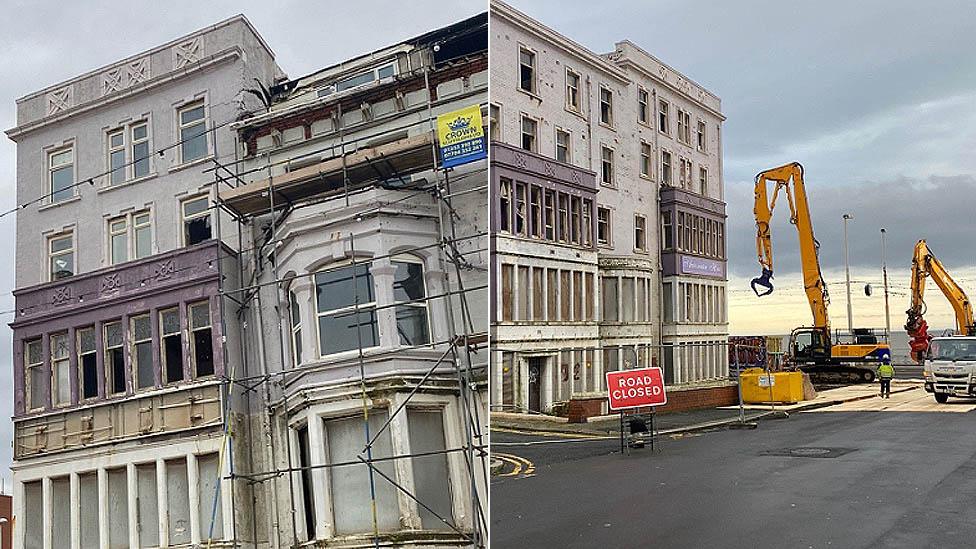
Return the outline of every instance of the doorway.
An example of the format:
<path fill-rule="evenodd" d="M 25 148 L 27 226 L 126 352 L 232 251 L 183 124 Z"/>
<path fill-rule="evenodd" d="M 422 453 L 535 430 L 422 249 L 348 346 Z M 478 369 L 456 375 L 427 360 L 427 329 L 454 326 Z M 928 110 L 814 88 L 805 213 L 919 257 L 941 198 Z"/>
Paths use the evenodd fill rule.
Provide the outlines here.
<path fill-rule="evenodd" d="M 545 371 L 546 357 L 530 357 L 527 359 L 528 367 L 528 410 L 534 412 L 542 412 L 542 386 L 543 372 Z"/>

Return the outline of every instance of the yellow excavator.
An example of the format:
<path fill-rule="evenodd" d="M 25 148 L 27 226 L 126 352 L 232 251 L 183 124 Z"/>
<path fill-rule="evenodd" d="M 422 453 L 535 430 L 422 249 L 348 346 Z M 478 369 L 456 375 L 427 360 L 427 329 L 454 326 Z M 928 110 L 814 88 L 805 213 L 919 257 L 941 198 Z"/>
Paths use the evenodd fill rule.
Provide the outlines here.
<path fill-rule="evenodd" d="M 831 334 L 828 312 L 829 296 L 819 263 L 819 242 L 815 239 L 803 177 L 803 167 L 796 162 L 761 172 L 755 176 L 755 200 L 754 211 L 757 229 L 756 243 L 761 275 L 750 282 L 753 290 L 759 298 L 773 293 L 773 263 L 770 222 L 778 195 L 782 190 L 788 201 L 791 215 L 790 221 L 798 230 L 804 286 L 813 317 L 813 326 L 801 327 L 792 330 L 785 359 L 793 367 L 810 373 L 820 382 L 835 380 L 871 382 L 875 379 L 877 363 L 891 357 L 890 346 L 871 329 L 854 329 L 852 334 L 846 334 L 849 342 L 840 343 L 841 334 Z M 770 182 L 775 184 L 771 196 L 767 187 Z"/>
<path fill-rule="evenodd" d="M 971 303 L 964 291 L 950 276 L 942 264 L 932 252 L 924 239 L 917 241 L 914 251 L 911 276 L 911 307 L 906 311 L 907 317 L 905 328 L 910 338 L 911 356 L 917 362 L 922 363 L 929 348 L 929 343 L 932 338 L 928 333 L 928 326 L 923 317 L 925 310 L 924 293 L 926 277 L 931 277 L 952 305 L 955 315 L 957 334 L 976 337 L 976 324 Z"/>

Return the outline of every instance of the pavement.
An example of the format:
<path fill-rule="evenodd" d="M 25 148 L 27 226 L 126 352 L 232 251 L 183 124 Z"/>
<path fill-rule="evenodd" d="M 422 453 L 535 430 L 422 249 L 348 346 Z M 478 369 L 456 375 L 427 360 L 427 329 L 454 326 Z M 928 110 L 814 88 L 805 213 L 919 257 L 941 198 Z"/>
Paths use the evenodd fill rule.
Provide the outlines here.
<path fill-rule="evenodd" d="M 867 396 L 801 410 L 780 421 L 761 421 L 755 430 L 719 430 L 676 433 L 659 437 L 655 452 L 647 448 L 621 453 L 617 440 L 604 434 L 492 432 L 492 453 L 506 468 L 491 480 L 491 519 L 492 547 L 575 548 L 592 547 L 853 548 L 973 547 L 976 536 L 976 431 L 973 427 L 976 400 L 954 399 L 942 406 L 920 388 L 907 386 L 887 399 Z"/>
<path fill-rule="evenodd" d="M 566 419 L 552 416 L 491 412 L 491 428 L 493 432 L 548 433 L 560 433 L 576 435 L 605 436 L 619 436 L 620 415 L 601 416 L 589 419 L 588 423 L 569 423 Z M 878 398 L 879 384 L 852 385 L 820 391 L 815 399 L 793 404 L 749 404 L 743 406 L 745 422 L 751 422 L 765 419 L 782 417 L 783 412 L 790 413 L 820 408 L 841 403 Z M 655 414 L 655 433 L 665 435 L 669 434 L 721 428 L 740 423 L 739 406 Z M 892 394 L 908 391 L 921 391 L 921 381 L 905 381 L 895 380 L 892 385 Z"/>

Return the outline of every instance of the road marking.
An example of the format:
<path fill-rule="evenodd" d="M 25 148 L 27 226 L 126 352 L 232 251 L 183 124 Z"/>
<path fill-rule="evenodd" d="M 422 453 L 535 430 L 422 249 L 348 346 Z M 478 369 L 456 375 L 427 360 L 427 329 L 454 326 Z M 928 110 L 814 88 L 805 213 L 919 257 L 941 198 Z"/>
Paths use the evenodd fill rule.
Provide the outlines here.
<path fill-rule="evenodd" d="M 535 475 L 535 465 L 529 460 L 525 458 L 511 454 L 492 452 L 492 457 L 496 458 L 513 466 L 513 471 L 496 475 L 506 477 L 518 477 L 523 478 Z"/>

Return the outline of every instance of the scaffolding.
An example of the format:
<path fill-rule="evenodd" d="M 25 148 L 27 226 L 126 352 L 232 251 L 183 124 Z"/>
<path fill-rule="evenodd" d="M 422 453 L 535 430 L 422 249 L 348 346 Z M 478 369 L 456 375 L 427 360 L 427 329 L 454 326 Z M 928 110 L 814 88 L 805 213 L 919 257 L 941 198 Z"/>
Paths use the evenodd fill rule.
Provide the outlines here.
<path fill-rule="evenodd" d="M 316 538 L 307 532 L 302 542 L 296 510 L 302 503 L 295 487 L 313 470 L 365 465 L 367 469 L 373 546 L 396 544 L 381 532 L 377 515 L 377 484 L 384 482 L 435 517 L 466 546 L 487 547 L 488 440 L 482 424 L 487 422 L 488 333 L 476 329 L 469 300 L 482 299 L 487 304 L 487 284 L 468 285 L 465 274 L 480 269 L 469 261 L 469 255 L 487 253 L 488 230 L 460 235 L 458 224 L 463 220 L 455 203 L 461 197 L 487 195 L 487 159 L 476 161 L 484 165 L 457 175 L 439 161 L 431 57 L 420 74 L 427 97 L 423 119 L 370 134 L 346 136 L 343 124 L 338 127 L 337 143 L 303 156 L 338 150 L 331 158 L 276 176 L 270 153 L 263 166 L 243 170 L 245 162 L 255 162 L 256 156 L 223 163 L 215 153 L 210 171 L 213 175 L 216 238 L 223 241 L 237 238 L 236 273 L 221 273 L 221 296 L 234 304 L 234 311 L 222 306 L 222 323 L 234 316 L 240 327 L 240 371 L 232 364 L 223 380 L 224 409 L 221 466 L 234 490 L 250 496 L 252 511 L 249 537 L 258 544 L 258 488 L 263 489 L 268 502 L 268 544 L 273 547 L 297 547 Z M 293 364 L 286 355 L 291 329 L 283 322 L 288 307 L 283 301 L 284 290 L 294 279 L 317 274 L 282 274 L 276 247 L 282 240 L 281 233 L 297 211 L 341 199 L 348 208 L 355 194 L 367 189 L 382 189 L 382 197 L 389 199 L 336 222 L 360 221 L 367 214 L 411 215 L 408 202 L 426 200 L 425 207 L 436 205 L 437 242 L 391 253 L 372 253 L 369 262 L 424 249 L 435 250 L 442 270 L 444 291 L 405 303 L 439 304 L 445 309 L 449 333 L 438 339 L 430 331 L 427 345 L 402 345 L 384 360 L 393 361 L 397 354 L 421 348 L 439 350 L 439 357 L 421 375 L 402 380 L 410 390 L 396 408 L 391 407 L 380 429 L 370 429 L 371 392 L 363 336 L 365 296 L 361 295 L 356 231 L 345 231 L 340 239 L 348 243 L 353 274 L 358 399 L 362 408 L 363 446 L 354 461 L 305 463 L 293 451 L 284 384 L 298 375 L 322 368 L 321 364 Z M 414 397 L 436 382 L 438 389 L 451 388 L 461 408 L 463 443 L 440 450 L 376 457 L 373 451 L 377 441 Z M 382 463 L 439 455 L 463 455 L 469 527 L 439 513 L 430 504 L 379 468 Z M 245 411 L 247 433 L 245 467 L 234 456 L 234 439 L 241 435 L 232 419 L 235 398 Z M 268 367 L 264 339 L 268 326 L 277 333 L 279 369 Z M 392 136 L 417 126 L 426 126 L 421 134 L 361 148 L 360 143 Z M 451 187 L 460 180 L 485 174 L 485 183 L 454 192 Z M 448 60 L 450 67 L 487 57 L 487 43 L 483 53 Z M 252 337 L 261 349 L 256 372 L 247 348 Z M 418 173 L 430 173 L 433 180 L 410 184 L 405 178 Z M 262 303 L 261 289 L 274 289 L 274 303 Z M 211 519 L 211 538 L 220 495 L 215 489 Z M 405 304 L 397 301 L 369 306 L 371 312 Z M 279 480 L 287 478 L 288 494 L 279 494 Z M 342 120 L 342 100 L 336 102 L 336 120 Z M 234 516 L 233 540 L 238 541 L 238 516 Z M 290 510 L 279 509 L 279 500 L 290 500 Z M 436 101 L 440 105 L 457 103 L 457 97 Z M 221 226 L 221 213 L 231 221 L 231 228 Z M 257 223 L 267 223 L 259 236 L 255 230 Z M 269 321 L 261 311 L 273 311 L 275 318 Z M 398 180 L 399 187 L 384 184 Z M 255 455 L 260 447 L 266 455 Z M 254 467 L 264 461 L 268 467 Z"/>

